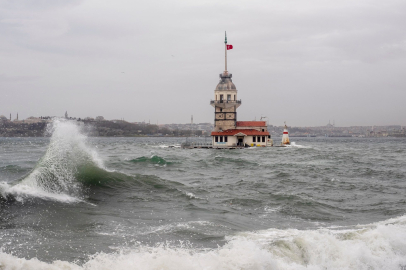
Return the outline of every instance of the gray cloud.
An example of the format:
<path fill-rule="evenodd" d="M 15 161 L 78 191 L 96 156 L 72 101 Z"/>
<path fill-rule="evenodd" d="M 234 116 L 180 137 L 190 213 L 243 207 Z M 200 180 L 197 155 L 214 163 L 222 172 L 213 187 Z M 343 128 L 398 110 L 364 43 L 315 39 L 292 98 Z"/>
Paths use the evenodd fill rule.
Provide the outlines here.
<path fill-rule="evenodd" d="M 243 103 L 238 110 L 240 120 L 250 120 L 267 114 L 271 124 L 280 125 L 284 120 L 293 125 L 321 125 L 334 118 L 338 125 L 406 124 L 403 102 L 406 98 L 404 78 L 406 41 L 405 17 L 406 3 L 394 0 L 386 1 L 290 1 L 150 1 L 146 2 L 120 1 L 8 1 L 0 3 L 0 75 L 0 114 L 19 111 L 22 117 L 33 115 L 61 115 L 67 110 L 72 115 L 81 117 L 102 115 L 109 119 L 122 118 L 132 121 L 150 120 L 155 123 L 188 122 L 192 113 L 196 122 L 212 122 L 213 110 L 209 103 L 218 80 L 218 74 L 224 70 L 224 30 L 228 30 L 229 42 L 235 46 L 229 53 L 229 67 Z"/>
<path fill-rule="evenodd" d="M 36 10 L 34 11 L 41 10 L 46 10 L 60 8 L 76 6 L 77 5 L 84 2 L 84 0 L 5 0 L 3 1 L 0 7 L 1 7 L 8 10 Z"/>

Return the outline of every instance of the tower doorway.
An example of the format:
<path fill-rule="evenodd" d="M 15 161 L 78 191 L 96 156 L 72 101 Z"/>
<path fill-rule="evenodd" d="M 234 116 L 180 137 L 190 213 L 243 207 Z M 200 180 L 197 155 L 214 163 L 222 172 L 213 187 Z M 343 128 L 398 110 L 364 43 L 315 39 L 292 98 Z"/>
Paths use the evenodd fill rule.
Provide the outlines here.
<path fill-rule="evenodd" d="M 243 139 L 244 141 L 244 137 L 237 137 L 238 143 L 237 141 L 237 146 L 244 146 Z"/>

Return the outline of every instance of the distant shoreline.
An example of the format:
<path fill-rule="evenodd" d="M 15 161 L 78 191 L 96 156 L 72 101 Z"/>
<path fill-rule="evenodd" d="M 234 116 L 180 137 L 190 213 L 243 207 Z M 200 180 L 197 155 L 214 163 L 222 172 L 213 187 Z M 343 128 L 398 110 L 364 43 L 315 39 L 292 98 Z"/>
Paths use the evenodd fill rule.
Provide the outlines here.
<path fill-rule="evenodd" d="M 96 138 L 191 138 L 189 139 L 196 138 L 210 138 L 211 140 L 211 136 L 163 136 L 151 135 L 149 136 L 145 135 L 141 135 L 137 136 L 89 136 L 87 137 Z M 406 136 L 396 136 L 374 137 L 368 137 L 346 136 L 310 136 L 312 137 L 306 136 L 290 136 L 290 138 L 324 138 L 347 138 L 368 139 L 383 139 L 406 138 Z M 49 138 L 52 136 L 4 136 L 0 135 L 0 138 Z M 282 134 L 280 135 L 273 135 L 272 138 L 282 138 Z"/>
<path fill-rule="evenodd" d="M 136 123 L 132 123 L 121 120 L 105 120 L 100 117 L 97 119 L 80 119 L 70 118 L 66 121 L 73 121 L 79 125 L 86 135 L 93 137 L 190 137 L 210 137 L 211 133 L 214 128 L 211 123 L 170 124 L 158 125 L 142 122 Z M 329 124 L 325 126 L 315 127 L 289 127 L 289 134 L 292 138 L 315 137 L 342 137 L 346 138 L 357 137 L 364 137 L 368 138 L 375 137 L 406 137 L 406 129 L 400 125 L 376 126 L 361 126 L 339 127 Z M 42 117 L 38 118 L 32 117 L 22 120 L 14 120 L 12 121 L 0 115 L 0 137 L 47 137 L 46 131 L 47 127 L 53 120 L 49 117 Z M 282 136 L 283 130 L 283 126 L 278 126 L 268 125 L 268 130 L 272 137 Z"/>

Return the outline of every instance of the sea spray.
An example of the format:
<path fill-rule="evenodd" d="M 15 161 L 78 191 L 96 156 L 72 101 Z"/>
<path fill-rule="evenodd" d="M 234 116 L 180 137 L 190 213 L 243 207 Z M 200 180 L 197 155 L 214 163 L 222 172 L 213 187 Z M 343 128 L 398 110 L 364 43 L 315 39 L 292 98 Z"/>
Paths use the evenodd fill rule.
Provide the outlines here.
<path fill-rule="evenodd" d="M 59 119 L 55 119 L 47 128 L 47 133 L 52 134 L 49 145 L 44 155 L 29 175 L 28 175 L 17 184 L 11 187 L 4 183 L 0 188 L 3 197 L 6 197 L 5 193 L 13 195 L 18 200 L 22 200 L 27 197 L 38 197 L 69 202 L 81 200 L 83 196 L 83 185 L 77 178 L 80 171 L 87 167 L 96 167 L 103 168 L 103 163 L 96 152 L 87 145 L 87 136 L 84 135 L 80 127 L 76 122 Z"/>

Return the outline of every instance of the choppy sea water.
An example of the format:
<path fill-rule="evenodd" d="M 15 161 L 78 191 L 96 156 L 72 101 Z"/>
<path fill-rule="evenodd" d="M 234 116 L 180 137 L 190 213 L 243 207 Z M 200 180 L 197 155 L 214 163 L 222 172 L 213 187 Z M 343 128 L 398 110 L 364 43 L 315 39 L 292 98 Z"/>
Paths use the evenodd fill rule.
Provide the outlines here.
<path fill-rule="evenodd" d="M 0 269 L 402 269 L 406 264 L 406 140 L 385 138 L 291 138 L 295 143 L 285 148 L 252 148 L 237 150 L 180 149 L 183 138 L 88 138 L 74 122 L 55 121 L 51 128 L 52 138 L 0 138 Z"/>

